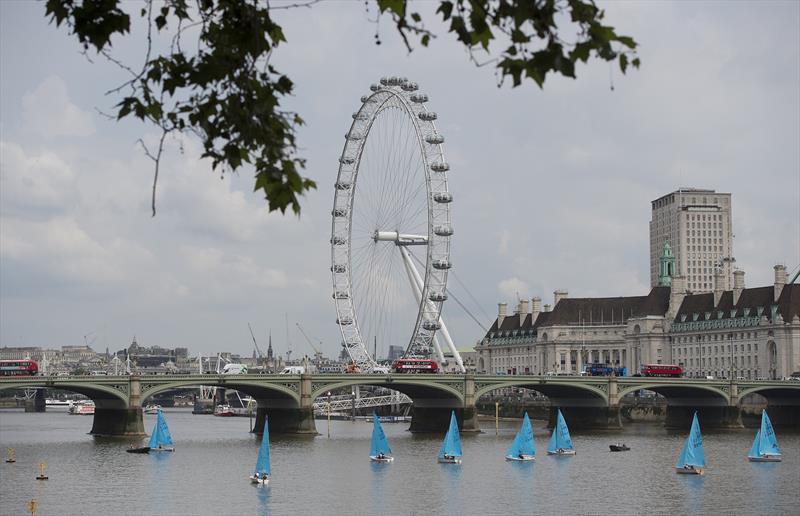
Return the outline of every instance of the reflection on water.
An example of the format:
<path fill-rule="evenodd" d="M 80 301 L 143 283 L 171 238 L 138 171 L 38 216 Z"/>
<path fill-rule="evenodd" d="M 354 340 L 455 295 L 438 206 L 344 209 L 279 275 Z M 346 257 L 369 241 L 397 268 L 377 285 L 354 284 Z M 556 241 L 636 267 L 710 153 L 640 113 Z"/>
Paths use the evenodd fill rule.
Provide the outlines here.
<path fill-rule="evenodd" d="M 272 477 L 269 486 L 254 486 L 249 479 L 261 441 L 248 432 L 248 418 L 219 418 L 196 415 L 178 408 L 165 411 L 176 446 L 176 452 L 142 455 L 124 453 L 131 440 L 89 437 L 92 419 L 50 410 L 47 414 L 26 414 L 19 411 L 0 411 L 0 448 L 15 447 L 17 464 L 0 463 L 0 498 L 4 514 L 23 514 L 26 501 L 37 498 L 41 515 L 84 514 L 124 515 L 189 514 L 195 515 L 244 514 L 404 515 L 409 514 L 591 514 L 612 511 L 616 514 L 675 513 L 795 514 L 800 501 L 797 486 L 800 467 L 800 433 L 777 430 L 784 457 L 783 463 L 749 463 L 746 458 L 753 436 L 752 430 L 703 432 L 708 466 L 704 477 L 675 474 L 674 466 L 687 432 L 668 432 L 656 425 L 631 425 L 619 432 L 573 433 L 577 455 L 569 458 L 545 455 L 549 433 L 541 421 L 535 421 L 536 463 L 506 462 L 505 453 L 519 426 L 519 422 L 503 422 L 498 436 L 488 422 L 488 433 L 463 438 L 464 461 L 461 466 L 437 464 L 436 455 L 444 435 L 411 435 L 405 423 L 383 425 L 396 459 L 391 465 L 369 462 L 371 423 L 333 421 L 330 440 L 325 437 L 272 436 Z M 624 453 L 609 453 L 608 443 L 625 441 L 632 449 Z M 34 481 L 39 462 L 46 462 L 49 482 Z M 155 416 L 145 416 L 145 428 L 152 428 Z"/>

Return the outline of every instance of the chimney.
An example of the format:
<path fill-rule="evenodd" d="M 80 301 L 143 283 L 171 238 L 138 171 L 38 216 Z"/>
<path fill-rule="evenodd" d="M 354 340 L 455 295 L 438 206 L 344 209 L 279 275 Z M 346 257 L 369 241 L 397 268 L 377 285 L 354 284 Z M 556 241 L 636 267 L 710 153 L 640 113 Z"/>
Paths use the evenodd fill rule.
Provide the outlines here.
<path fill-rule="evenodd" d="M 745 287 L 745 272 L 741 270 L 735 270 L 733 273 L 734 278 L 733 299 L 733 303 L 735 307 L 737 305 L 741 294 Z"/>
<path fill-rule="evenodd" d="M 532 310 L 531 309 L 532 315 L 532 322 L 535 322 L 538 316 L 541 311 L 541 298 L 537 296 L 537 297 L 532 298 L 531 302 Z"/>
<path fill-rule="evenodd" d="M 526 299 L 521 299 L 519 302 L 519 306 L 518 310 L 520 315 L 520 323 L 524 320 L 526 316 L 529 312 L 528 305 L 529 301 Z"/>
<path fill-rule="evenodd" d="M 670 298 L 667 318 L 674 319 L 686 295 L 686 280 L 685 276 L 679 275 L 672 278 L 670 290 Z"/>
<path fill-rule="evenodd" d="M 774 266 L 775 275 L 774 290 L 774 302 L 777 302 L 786 283 L 786 268 L 783 264 L 779 264 Z"/>
<path fill-rule="evenodd" d="M 550 312 L 551 308 L 551 305 L 547 304 L 545 304 L 544 307 L 544 312 Z"/>
<path fill-rule="evenodd" d="M 713 283 L 714 307 L 718 307 L 724 290 L 723 282 L 724 275 L 723 277 L 722 267 L 718 266 L 714 268 Z"/>
<path fill-rule="evenodd" d="M 507 304 L 505 303 L 498 303 L 498 316 L 497 320 L 498 328 L 500 327 L 507 314 Z"/>
<path fill-rule="evenodd" d="M 560 300 L 568 297 L 568 291 L 559 289 L 554 291 L 554 307 L 557 305 Z"/>

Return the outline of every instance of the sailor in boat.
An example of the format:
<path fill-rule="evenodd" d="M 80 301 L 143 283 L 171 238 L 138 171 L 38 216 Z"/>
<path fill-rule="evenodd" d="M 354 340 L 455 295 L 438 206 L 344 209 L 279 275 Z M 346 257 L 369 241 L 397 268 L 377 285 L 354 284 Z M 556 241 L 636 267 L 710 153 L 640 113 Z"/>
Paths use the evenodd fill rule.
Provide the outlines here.
<path fill-rule="evenodd" d="M 377 456 L 377 459 L 381 460 L 385 458 L 385 456 L 383 452 L 379 452 Z"/>
<path fill-rule="evenodd" d="M 443 456 L 443 457 L 445 460 L 449 460 L 453 459 L 453 456 L 446 453 Z"/>

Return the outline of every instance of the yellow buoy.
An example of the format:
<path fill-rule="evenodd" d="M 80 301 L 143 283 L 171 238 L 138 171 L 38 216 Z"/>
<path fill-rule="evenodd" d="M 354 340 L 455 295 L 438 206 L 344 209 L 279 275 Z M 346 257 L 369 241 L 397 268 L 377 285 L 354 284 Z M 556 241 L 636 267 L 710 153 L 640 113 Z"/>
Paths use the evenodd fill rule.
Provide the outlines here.
<path fill-rule="evenodd" d="M 45 463 L 40 463 L 40 473 L 41 474 L 36 477 L 37 480 L 48 480 L 49 478 L 45 473 Z"/>
<path fill-rule="evenodd" d="M 14 449 L 12 448 L 7 448 L 7 456 L 6 463 L 13 463 L 15 462 L 14 453 Z"/>
<path fill-rule="evenodd" d="M 32 516 L 35 516 L 36 511 L 38 508 L 38 503 L 35 499 L 31 499 L 27 504 L 27 508 L 28 512 L 30 512 Z"/>

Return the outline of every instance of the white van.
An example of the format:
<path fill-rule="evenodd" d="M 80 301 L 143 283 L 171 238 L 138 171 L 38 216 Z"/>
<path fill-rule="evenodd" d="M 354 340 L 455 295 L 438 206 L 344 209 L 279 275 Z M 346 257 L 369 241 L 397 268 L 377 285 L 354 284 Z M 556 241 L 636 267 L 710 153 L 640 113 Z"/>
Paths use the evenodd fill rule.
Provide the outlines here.
<path fill-rule="evenodd" d="M 289 375 L 301 375 L 305 373 L 305 368 L 302 366 L 287 366 L 278 374 Z"/>
<path fill-rule="evenodd" d="M 231 363 L 225 365 L 222 370 L 220 374 L 247 374 L 247 367 L 242 364 Z"/>

